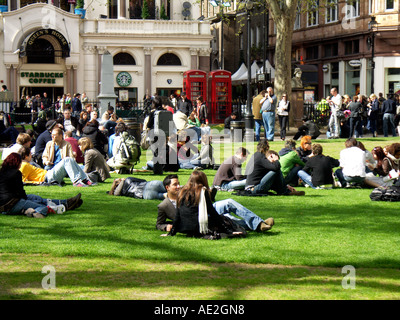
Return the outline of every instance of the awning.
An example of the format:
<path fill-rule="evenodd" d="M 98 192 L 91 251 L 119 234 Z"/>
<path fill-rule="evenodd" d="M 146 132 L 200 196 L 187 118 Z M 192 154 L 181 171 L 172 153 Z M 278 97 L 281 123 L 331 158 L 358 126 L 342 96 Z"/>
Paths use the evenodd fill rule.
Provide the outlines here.
<path fill-rule="evenodd" d="M 266 72 L 271 74 L 271 79 L 274 79 L 275 77 L 275 70 L 273 66 L 271 64 L 268 59 L 265 62 Z M 262 74 L 263 72 L 263 66 L 261 66 L 260 71 Z"/>
<path fill-rule="evenodd" d="M 236 72 L 231 76 L 231 80 L 234 81 L 238 80 L 244 73 L 247 74 L 247 68 L 243 62 L 242 64 Z"/>
<path fill-rule="evenodd" d="M 260 69 L 257 64 L 255 60 L 251 66 L 251 79 L 254 80 L 256 79 L 256 75 Z M 248 78 L 248 72 L 244 72 L 246 73 L 242 74 L 238 80 L 244 82 L 242 81 L 246 81 Z"/>

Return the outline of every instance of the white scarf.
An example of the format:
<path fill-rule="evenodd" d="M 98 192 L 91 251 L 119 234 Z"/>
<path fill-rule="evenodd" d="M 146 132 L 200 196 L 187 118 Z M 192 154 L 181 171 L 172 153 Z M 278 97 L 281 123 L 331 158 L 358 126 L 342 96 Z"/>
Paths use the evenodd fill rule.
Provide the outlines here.
<path fill-rule="evenodd" d="M 208 221 L 207 206 L 205 196 L 205 192 L 206 188 L 204 186 L 201 191 L 199 204 L 198 209 L 199 214 L 198 215 L 200 231 L 201 234 L 205 234 L 209 231 L 208 228 Z"/>

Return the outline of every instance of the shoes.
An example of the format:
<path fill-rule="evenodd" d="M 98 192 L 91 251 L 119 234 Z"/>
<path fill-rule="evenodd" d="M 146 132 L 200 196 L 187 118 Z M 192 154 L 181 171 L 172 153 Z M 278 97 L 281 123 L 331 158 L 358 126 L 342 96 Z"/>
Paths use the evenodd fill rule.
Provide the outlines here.
<path fill-rule="evenodd" d="M 25 210 L 24 213 L 27 217 L 33 217 L 33 213 L 35 213 L 35 210 L 33 208 L 29 208 Z"/>
<path fill-rule="evenodd" d="M 89 186 L 93 186 L 98 184 L 96 183 L 95 183 L 89 180 L 90 179 L 86 179 L 82 181 L 83 183 Z"/>
<path fill-rule="evenodd" d="M 264 222 L 262 222 L 260 223 L 260 227 L 259 229 L 261 232 L 270 230 L 272 227 Z"/>
<path fill-rule="evenodd" d="M 304 196 L 305 194 L 305 192 L 303 191 L 297 191 L 293 189 L 293 190 L 288 193 L 287 194 L 287 195 L 292 196 Z"/>
<path fill-rule="evenodd" d="M 88 187 L 88 185 L 83 183 L 81 180 L 77 180 L 79 181 L 73 183 L 73 186 L 76 187 Z"/>
<path fill-rule="evenodd" d="M 274 219 L 271 217 L 263 221 L 265 222 L 265 223 L 271 227 L 274 225 Z"/>
<path fill-rule="evenodd" d="M 34 212 L 33 215 L 34 218 L 45 218 L 45 216 L 37 212 Z"/>
<path fill-rule="evenodd" d="M 67 199 L 66 210 L 72 210 L 76 209 L 78 204 L 79 200 L 81 200 L 81 193 L 78 193 L 77 195 L 71 198 Z"/>
<path fill-rule="evenodd" d="M 196 170 L 203 170 L 203 168 L 199 166 L 197 166 L 193 168 L 194 172 Z"/>

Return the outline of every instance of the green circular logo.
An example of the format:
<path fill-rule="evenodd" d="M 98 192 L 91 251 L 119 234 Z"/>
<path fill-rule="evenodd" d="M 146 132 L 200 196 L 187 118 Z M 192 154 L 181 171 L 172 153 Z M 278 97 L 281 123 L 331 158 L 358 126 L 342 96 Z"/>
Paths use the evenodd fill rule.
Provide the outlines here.
<path fill-rule="evenodd" d="M 117 75 L 116 80 L 118 85 L 122 87 L 126 87 L 128 86 L 132 83 L 132 79 L 131 75 L 127 72 L 121 72 Z"/>

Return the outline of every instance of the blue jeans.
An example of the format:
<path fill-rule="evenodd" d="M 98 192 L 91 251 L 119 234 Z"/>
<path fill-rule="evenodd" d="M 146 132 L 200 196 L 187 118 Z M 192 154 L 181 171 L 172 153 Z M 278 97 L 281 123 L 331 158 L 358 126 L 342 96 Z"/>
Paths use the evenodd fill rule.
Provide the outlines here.
<path fill-rule="evenodd" d="M 232 199 L 228 199 L 224 200 L 218 201 L 213 204 L 215 209 L 219 215 L 223 215 L 229 218 L 237 223 L 242 227 L 248 230 L 256 230 L 259 224 L 264 221 L 264 220 L 259 217 L 251 211 L 239 203 Z M 231 214 L 234 214 L 243 219 L 239 219 Z"/>
<path fill-rule="evenodd" d="M 255 135 L 256 141 L 260 141 L 261 127 L 262 125 L 263 127 L 263 120 L 254 119 L 255 123 Z"/>
<path fill-rule="evenodd" d="M 246 179 L 242 180 L 235 180 L 228 182 L 223 182 L 221 185 L 221 190 L 227 191 L 233 189 L 237 190 L 242 189 L 244 189 L 246 184 Z"/>
<path fill-rule="evenodd" d="M 266 135 L 266 139 L 271 141 L 274 139 L 275 123 L 275 112 L 263 112 L 262 114 L 265 131 Z"/>
<path fill-rule="evenodd" d="M 21 214 L 27 209 L 31 208 L 45 216 L 46 216 L 48 211 L 47 204 L 47 199 L 44 199 L 38 195 L 28 194 L 26 199 L 20 199 L 12 209 L 10 210 L 9 214 Z M 61 204 L 67 205 L 67 200 L 61 200 L 51 199 L 51 201 L 58 205 Z"/>
<path fill-rule="evenodd" d="M 383 116 L 383 129 L 384 137 L 388 137 L 388 130 L 389 126 L 390 126 L 393 137 L 397 136 L 394 122 L 395 116 L 394 114 L 386 113 Z"/>
<path fill-rule="evenodd" d="M 288 193 L 288 190 L 285 183 L 284 184 L 284 179 L 281 171 L 279 169 L 279 172 L 271 171 L 268 172 L 261 180 L 259 184 L 254 187 L 254 189 L 253 193 L 260 194 L 266 194 L 271 189 L 275 191 L 279 194 L 284 194 Z"/>
<path fill-rule="evenodd" d="M 335 175 L 341 183 L 342 187 L 346 185 L 348 183 L 352 183 L 363 184 L 365 179 L 365 177 L 355 176 L 348 176 L 344 175 L 342 169 L 340 168 L 335 171 Z"/>
<path fill-rule="evenodd" d="M 73 184 L 79 180 L 83 180 L 88 179 L 87 175 L 82 169 L 78 163 L 72 158 L 67 157 L 63 159 L 50 170 L 46 174 L 45 178 L 46 182 L 56 181 L 60 184 L 62 182 L 64 177 L 68 176 Z"/>
<path fill-rule="evenodd" d="M 162 181 L 156 180 L 152 180 L 154 181 L 148 181 L 145 186 L 143 192 L 143 199 L 148 200 L 155 200 L 153 199 L 163 200 L 164 198 L 164 193 L 166 193 L 167 192 L 164 186 Z"/>
<path fill-rule="evenodd" d="M 299 170 L 297 174 L 300 179 L 305 183 L 311 187 L 311 188 L 316 189 L 312 182 L 312 177 L 306 172 L 302 170 Z"/>

